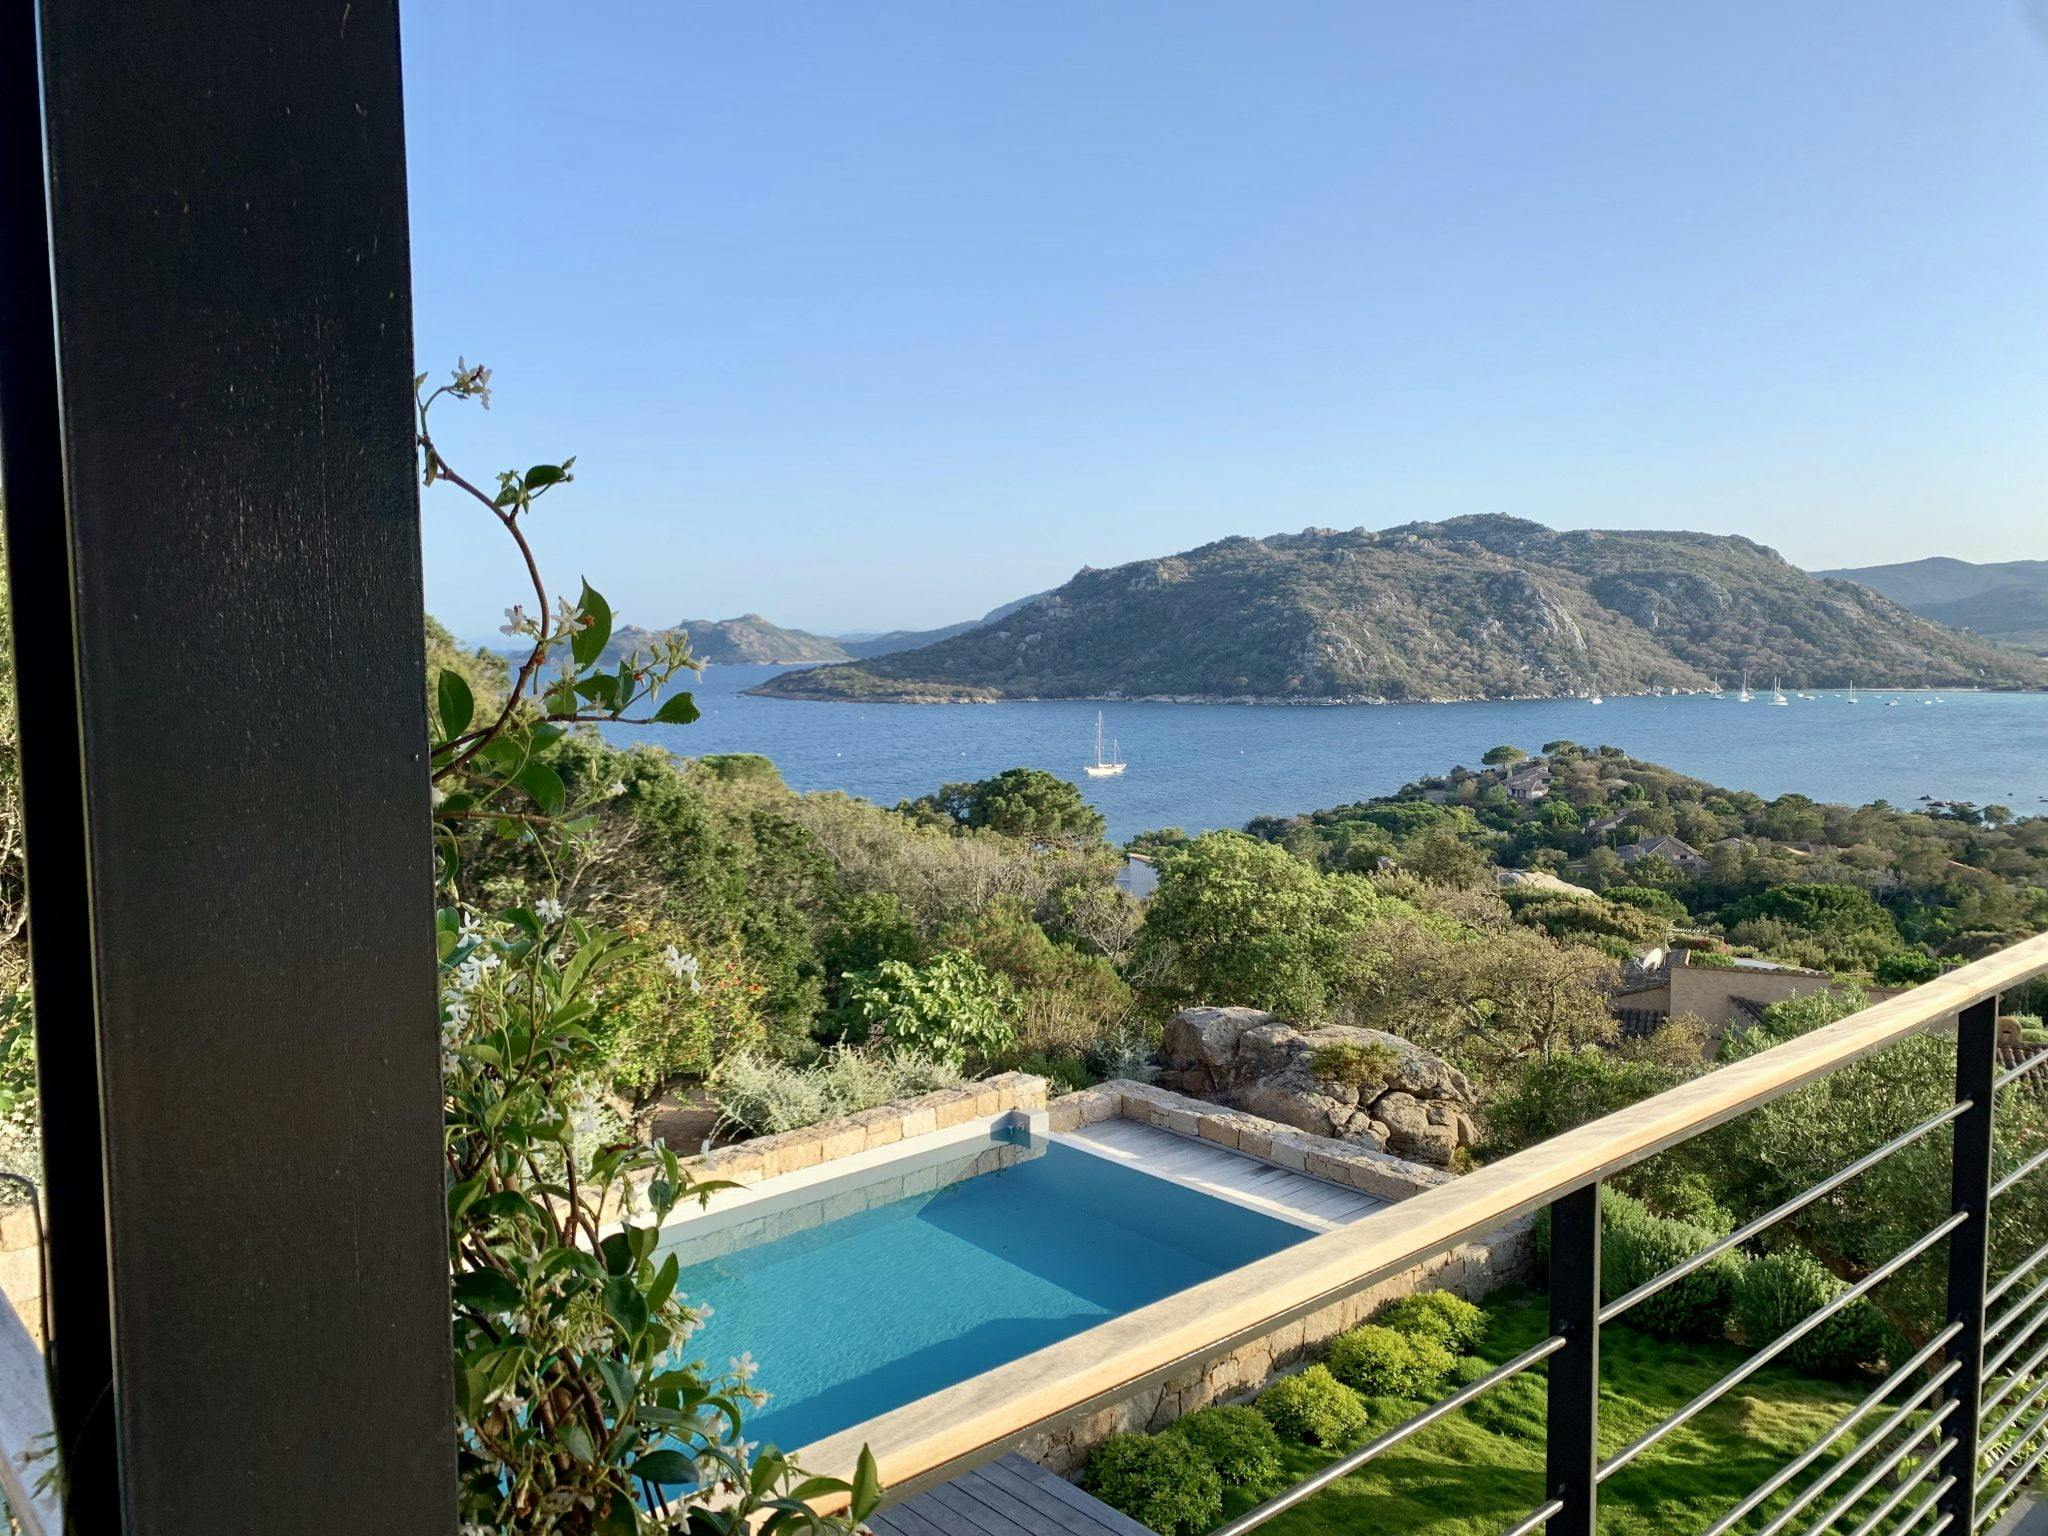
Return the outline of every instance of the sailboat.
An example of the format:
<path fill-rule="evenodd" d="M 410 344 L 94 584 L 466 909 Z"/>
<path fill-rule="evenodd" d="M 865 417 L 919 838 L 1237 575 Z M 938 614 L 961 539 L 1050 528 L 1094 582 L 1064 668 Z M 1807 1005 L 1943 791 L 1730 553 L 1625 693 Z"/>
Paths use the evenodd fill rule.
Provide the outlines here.
<path fill-rule="evenodd" d="M 1774 676 L 1773 687 L 1773 695 L 1771 701 L 1772 705 L 1789 707 L 1790 701 L 1779 686 L 1777 678 Z"/>
<path fill-rule="evenodd" d="M 1856 685 L 1852 682 L 1849 687 L 1847 697 L 1847 701 L 1853 704 L 1861 702 L 1858 696 Z"/>
<path fill-rule="evenodd" d="M 1752 701 L 1752 695 L 1747 685 L 1746 672 L 1743 673 L 1737 698 L 1737 702 L 1746 704 Z"/>
<path fill-rule="evenodd" d="M 1087 776 L 1098 778 L 1119 775 L 1125 771 L 1126 764 L 1122 761 L 1116 743 L 1112 742 L 1109 756 L 1105 758 L 1103 747 L 1104 732 L 1102 715 L 1099 710 L 1095 736 L 1095 762 L 1083 766 Z"/>

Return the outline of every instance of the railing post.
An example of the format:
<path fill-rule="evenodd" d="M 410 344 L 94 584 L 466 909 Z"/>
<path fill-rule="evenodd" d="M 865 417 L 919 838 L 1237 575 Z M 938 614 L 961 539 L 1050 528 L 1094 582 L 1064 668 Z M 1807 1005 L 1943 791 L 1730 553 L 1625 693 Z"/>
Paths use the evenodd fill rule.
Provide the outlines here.
<path fill-rule="evenodd" d="M 1549 1280 L 1550 1332 L 1566 1341 L 1547 1365 L 1547 1496 L 1563 1505 L 1546 1526 L 1548 1536 L 1592 1536 L 1595 1530 L 1599 1371 L 1600 1245 L 1601 1229 L 1599 1184 L 1595 1183 L 1552 1202 Z"/>
<path fill-rule="evenodd" d="M 1969 1101 L 1972 1107 L 1955 1121 L 1952 1166 L 1952 1212 L 1967 1212 L 1973 1217 L 1950 1234 L 1946 1319 L 1962 1329 L 1948 1351 L 1960 1365 L 1943 1394 L 1961 1405 L 1947 1425 L 1957 1443 L 1946 1459 L 1942 1474 L 1955 1480 L 1938 1507 L 1951 1518 L 1950 1529 L 1966 1536 L 1974 1529 L 1980 1433 L 1989 1233 L 1989 1201 L 1992 1182 L 1994 1090 L 1998 1001 L 1995 997 L 1966 1009 L 1958 1016 L 1956 1102 Z"/>

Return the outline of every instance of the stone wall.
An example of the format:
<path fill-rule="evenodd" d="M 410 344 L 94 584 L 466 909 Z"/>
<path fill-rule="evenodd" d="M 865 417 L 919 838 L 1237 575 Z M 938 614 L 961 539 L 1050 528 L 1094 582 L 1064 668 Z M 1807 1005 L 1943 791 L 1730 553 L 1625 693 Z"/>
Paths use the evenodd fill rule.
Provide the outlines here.
<path fill-rule="evenodd" d="M 43 1266 L 35 1209 L 23 1201 L 0 1212 L 0 1289 L 37 1345 L 43 1344 L 42 1329 Z"/>
<path fill-rule="evenodd" d="M 1252 1396 L 1277 1376 L 1317 1355 L 1328 1340 L 1362 1323 L 1388 1303 L 1422 1290 L 1443 1289 L 1476 1301 L 1498 1289 L 1528 1277 L 1533 1257 L 1531 1222 L 1525 1218 L 1476 1238 L 1220 1357 L 1197 1366 L 1061 1429 L 1032 1437 L 1019 1448 L 1026 1457 L 1064 1476 L 1077 1476 L 1094 1446 L 1118 1432 L 1157 1430 L 1202 1407 Z M 1150 1085 L 1118 1080 L 1055 1100 L 1050 1107 L 1051 1128 L 1057 1132 L 1121 1116 L 1236 1148 L 1249 1155 L 1395 1201 L 1451 1181 L 1453 1175 L 1335 1139 L 1316 1136 Z"/>
<path fill-rule="evenodd" d="M 1038 1111 L 1047 1107 L 1047 1084 L 1042 1077 L 1013 1072 L 911 1098 L 788 1132 L 758 1138 L 680 1160 L 691 1177 L 751 1184 L 916 1136 L 1013 1111 Z"/>

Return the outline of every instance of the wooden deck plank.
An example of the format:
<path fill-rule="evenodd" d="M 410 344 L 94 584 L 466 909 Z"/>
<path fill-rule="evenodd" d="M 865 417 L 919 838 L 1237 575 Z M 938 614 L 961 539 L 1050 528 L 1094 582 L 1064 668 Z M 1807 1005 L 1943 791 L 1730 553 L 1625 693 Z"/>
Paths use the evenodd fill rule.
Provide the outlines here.
<path fill-rule="evenodd" d="M 1117 1119 L 1063 1134 L 1063 1138 L 1122 1165 L 1158 1175 L 1205 1193 L 1317 1230 L 1334 1230 L 1387 1207 L 1387 1202 L 1297 1171 L 1280 1168 L 1232 1149 L 1135 1121 Z"/>
<path fill-rule="evenodd" d="M 956 1531 L 962 1536 L 1043 1536 L 1034 1527 L 1019 1520 L 1014 1516 L 1029 1513 L 1013 1505 L 1007 1510 L 997 1508 L 977 1497 L 956 1480 L 931 1489 L 921 1496 L 951 1515 L 956 1523 L 948 1524 L 949 1533 Z M 923 1512 L 930 1518 L 938 1519 L 936 1511 L 928 1507 Z"/>
<path fill-rule="evenodd" d="M 1012 1452 L 996 1463 L 1032 1482 L 1049 1495 L 1082 1511 L 1090 1518 L 1098 1522 L 1113 1536 L 1154 1536 L 1147 1526 L 1105 1504 L 1051 1472 Z"/>
<path fill-rule="evenodd" d="M 1059 1498 L 1030 1478 L 1015 1472 L 999 1461 L 981 1468 L 961 1482 L 978 1479 L 984 1498 L 1005 1499 L 1009 1504 L 1030 1510 L 1042 1530 L 1065 1536 L 1102 1536 L 1105 1527 L 1093 1510 L 1073 1505 Z"/>

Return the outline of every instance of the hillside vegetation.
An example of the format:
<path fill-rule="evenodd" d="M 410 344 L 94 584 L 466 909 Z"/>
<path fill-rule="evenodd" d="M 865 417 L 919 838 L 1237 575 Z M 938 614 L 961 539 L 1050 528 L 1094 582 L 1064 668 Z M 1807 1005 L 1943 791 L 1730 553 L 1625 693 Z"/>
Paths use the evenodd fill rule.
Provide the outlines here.
<path fill-rule="evenodd" d="M 1183 554 L 1083 573 L 1004 618 L 939 643 L 866 661 L 783 675 L 755 690 L 770 697 L 962 700 L 1028 697 L 1138 697 L 1354 702 L 1703 690 L 1778 677 L 1789 686 L 2041 686 L 2048 674 L 2040 664 L 1933 624 L 1864 586 L 1816 579 L 1748 539 L 1675 532 L 1557 532 L 1527 521 L 1489 515 L 1384 529 L 1227 539 Z"/>

